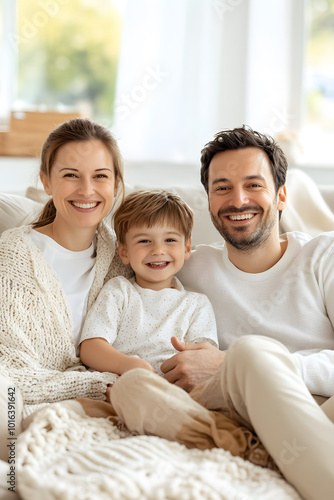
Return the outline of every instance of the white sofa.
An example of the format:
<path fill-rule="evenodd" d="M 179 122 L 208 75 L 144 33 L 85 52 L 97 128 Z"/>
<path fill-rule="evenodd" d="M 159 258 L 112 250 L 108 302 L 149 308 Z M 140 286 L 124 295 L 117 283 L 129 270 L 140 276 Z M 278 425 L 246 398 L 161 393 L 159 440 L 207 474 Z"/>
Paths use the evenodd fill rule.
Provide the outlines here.
<path fill-rule="evenodd" d="M 48 407 L 38 422 L 33 422 L 22 436 L 20 450 L 24 457 L 19 466 L 20 478 L 18 496 L 8 492 L 6 482 L 7 464 L 0 462 L 0 500 L 17 498 L 38 500 L 62 498 L 69 500 L 85 499 L 100 500 L 113 498 L 121 500 L 160 499 L 178 500 L 185 497 L 194 500 L 211 499 L 220 500 L 238 498 L 262 500 L 271 498 L 277 500 L 296 500 L 301 498 L 276 472 L 263 469 L 221 450 L 187 450 L 184 446 L 152 436 L 134 436 L 122 438 L 116 431 L 103 438 L 100 419 L 91 419 L 88 432 L 87 421 L 71 414 L 69 409 L 59 403 Z M 290 170 L 287 183 L 288 204 L 281 221 L 281 231 L 292 230 L 302 230 L 314 235 L 324 231 L 334 230 L 334 186 L 317 187 L 302 171 Z M 28 223 L 35 219 L 42 206 L 42 193 L 30 187 L 25 197 L 0 192 L 0 234 L 7 229 Z M 201 243 L 222 243 L 221 237 L 213 227 L 207 210 L 207 197 L 203 189 L 196 187 L 183 187 L 171 186 L 171 190 L 178 192 L 194 210 L 195 220 L 193 235 L 194 246 Z M 71 441 L 74 429 L 86 429 L 79 441 Z M 80 457 L 82 447 L 89 450 L 90 460 L 82 463 Z M 145 187 L 127 185 L 127 192 Z M 98 447 L 95 437 L 99 436 Z"/>
<path fill-rule="evenodd" d="M 312 179 L 300 170 L 294 169 L 288 172 L 287 183 L 288 202 L 282 216 L 280 227 L 281 232 L 296 230 L 307 232 L 313 236 L 321 232 L 334 230 L 334 185 L 324 186 L 317 186 Z M 26 196 L 22 196 L 8 193 L 0 193 L 0 235 L 7 229 L 29 223 L 35 219 L 47 197 L 42 191 L 33 187 L 27 187 Z M 189 205 L 194 210 L 193 245 L 222 243 L 222 239 L 213 226 L 209 216 L 207 196 L 203 188 L 199 186 L 192 186 L 186 187 L 175 184 L 167 188 L 179 194 Z M 140 189 L 149 188 L 144 184 L 138 185 L 126 184 L 126 193 Z"/>

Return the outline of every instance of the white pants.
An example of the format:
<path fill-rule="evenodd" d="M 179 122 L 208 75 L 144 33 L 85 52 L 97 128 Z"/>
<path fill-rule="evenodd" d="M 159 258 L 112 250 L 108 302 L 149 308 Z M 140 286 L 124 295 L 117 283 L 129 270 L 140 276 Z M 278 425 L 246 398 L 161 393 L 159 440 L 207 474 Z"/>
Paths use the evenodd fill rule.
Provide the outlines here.
<path fill-rule="evenodd" d="M 286 478 L 306 500 L 332 500 L 334 495 L 334 397 L 331 398 L 321 407 L 315 402 L 304 383 L 298 366 L 286 348 L 278 342 L 261 336 L 248 336 L 240 339 L 232 344 L 221 367 L 205 386 L 199 401 L 210 409 L 228 409 L 232 415 L 248 425 L 252 426 Z M 152 373 L 149 378 L 145 377 L 145 383 L 138 375 L 138 370 L 133 370 L 126 373 L 116 381 L 111 392 L 111 400 L 117 412 L 131 429 L 131 424 L 136 429 L 141 428 L 145 431 L 145 421 L 150 423 L 147 433 L 151 432 L 152 415 L 157 411 L 157 397 L 161 409 L 165 396 L 162 390 L 158 395 L 153 380 L 156 375 Z M 165 419 L 155 419 L 154 433 L 158 435 L 164 436 Z M 178 391 L 184 391 L 175 386 L 175 402 L 178 398 Z M 127 391 L 130 387 L 132 396 L 131 401 L 127 398 Z M 193 404 L 189 395 L 189 414 L 192 410 Z M 145 408 L 142 408 L 141 399 L 145 393 Z M 133 412 L 136 407 L 141 410 Z M 147 382 L 151 377 L 152 383 Z M 138 398 L 134 400 L 133 395 Z"/>

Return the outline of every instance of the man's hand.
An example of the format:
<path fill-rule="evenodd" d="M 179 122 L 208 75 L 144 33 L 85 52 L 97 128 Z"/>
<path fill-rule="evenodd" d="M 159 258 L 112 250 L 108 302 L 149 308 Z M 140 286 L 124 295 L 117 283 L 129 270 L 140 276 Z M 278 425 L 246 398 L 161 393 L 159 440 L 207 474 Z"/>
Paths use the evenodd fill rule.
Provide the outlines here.
<path fill-rule="evenodd" d="M 189 392 L 196 386 L 204 382 L 215 373 L 224 360 L 225 356 L 225 352 L 221 351 L 207 342 L 195 343 L 187 343 L 181 342 L 175 337 L 171 337 L 172 346 L 180 352 L 164 362 L 161 366 L 164 377 L 170 382 L 184 389 Z"/>

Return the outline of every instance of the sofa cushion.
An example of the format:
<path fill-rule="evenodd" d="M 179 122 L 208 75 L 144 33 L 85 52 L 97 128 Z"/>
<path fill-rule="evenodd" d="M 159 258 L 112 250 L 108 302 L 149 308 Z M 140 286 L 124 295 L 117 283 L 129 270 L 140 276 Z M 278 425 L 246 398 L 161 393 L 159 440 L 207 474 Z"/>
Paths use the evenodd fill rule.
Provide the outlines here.
<path fill-rule="evenodd" d="M 312 236 L 316 236 L 323 232 L 334 230 L 334 214 L 324 197 L 325 189 L 320 190 L 314 181 L 304 172 L 300 169 L 295 168 L 288 171 L 286 186 L 287 190 L 287 203 L 282 215 L 280 226 L 281 232 L 298 231 L 304 232 Z M 328 200 L 333 199 L 333 185 L 327 191 L 326 195 Z"/>
<path fill-rule="evenodd" d="M 7 229 L 27 224 L 35 220 L 44 204 L 48 198 L 42 190 L 30 187 L 26 191 L 26 197 L 10 194 L 0 193 L 0 234 Z M 194 214 L 194 228 L 192 234 L 192 241 L 193 247 L 199 244 L 220 242 L 223 240 L 212 224 L 209 213 L 207 196 L 203 188 L 199 187 L 183 187 L 175 186 L 167 189 L 180 195 L 193 210 Z M 145 185 L 133 185 L 125 184 L 125 193 L 126 195 L 133 191 L 149 188 Z M 118 203 L 116 203 L 115 208 L 117 207 Z"/>
<path fill-rule="evenodd" d="M 23 196 L 15 195 L 14 194 L 0 193 L 0 236 L 5 230 L 9 229 L 33 222 L 37 217 L 43 206 L 43 204 Z"/>
<path fill-rule="evenodd" d="M 287 190 L 288 196 L 287 205 L 283 213 L 280 225 L 280 232 L 299 230 L 314 236 L 322 232 L 334 230 L 334 216 L 333 212 L 334 204 L 334 186 L 322 186 L 321 190 L 305 173 L 298 169 L 292 169 L 288 172 L 287 181 Z M 36 219 L 41 208 L 48 198 L 44 191 L 39 189 L 30 187 L 26 193 L 26 197 L 12 194 L 0 193 L 0 235 L 4 230 L 30 223 Z M 221 244 L 223 240 L 213 225 L 209 214 L 207 196 L 202 186 L 191 186 L 187 187 L 174 185 L 167 189 L 178 194 L 188 203 L 194 213 L 193 246 L 200 244 Z M 135 185 L 125 184 L 125 195 L 135 190 L 148 189 L 147 185 Z M 115 209 L 118 205 L 120 200 L 115 205 Z"/>

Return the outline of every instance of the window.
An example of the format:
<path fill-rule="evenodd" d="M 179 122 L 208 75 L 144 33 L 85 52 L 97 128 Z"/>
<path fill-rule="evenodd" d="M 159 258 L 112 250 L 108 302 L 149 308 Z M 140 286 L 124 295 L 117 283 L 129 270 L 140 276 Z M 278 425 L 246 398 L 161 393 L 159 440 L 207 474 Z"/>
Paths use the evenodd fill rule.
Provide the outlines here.
<path fill-rule="evenodd" d="M 127 158 L 145 160 L 164 160 L 197 163 L 201 147 L 220 129 L 248 124 L 260 131 L 269 133 L 285 144 L 291 166 L 333 164 L 333 156 L 330 150 L 333 139 L 333 100 L 330 89 L 334 68 L 333 45 L 334 36 L 333 17 L 333 0 L 189 0 L 140 0 L 127 0 L 122 47 L 122 62 L 119 75 L 119 111 L 116 120 L 122 142 L 121 148 Z M 151 93 L 139 88 L 152 68 L 161 70 L 162 75 Z M 311 76 L 314 80 L 315 66 L 310 65 L 316 55 L 325 88 L 310 88 Z"/>
<path fill-rule="evenodd" d="M 303 154 L 296 154 L 292 165 L 333 163 L 332 147 L 334 132 L 334 0 L 204 0 L 11 0 L 0 0 L 0 13 L 3 18 L 0 51 L 0 67 L 4 68 L 0 82 L 0 119 L 13 108 L 29 109 L 33 106 L 60 108 L 67 106 L 74 108 L 116 130 L 124 157 L 140 161 L 157 160 L 197 164 L 201 148 L 218 130 L 246 124 L 275 136 L 286 133 L 288 142 L 301 143 Z"/>
<path fill-rule="evenodd" d="M 13 101 L 15 81 L 15 66 L 16 52 L 13 37 L 15 29 L 15 2 L 0 0 L 0 66 L 1 70 L 0 85 L 0 125 L 4 125 L 8 117 Z"/>
<path fill-rule="evenodd" d="M 62 110 L 78 110 L 84 114 L 111 125 L 113 117 L 116 79 L 121 36 L 123 0 L 117 0 L 28 0 L 16 0 L 17 14 L 15 39 L 17 50 L 17 84 L 14 102 L 15 109 L 48 108 Z"/>
<path fill-rule="evenodd" d="M 332 145 L 334 138 L 334 0 L 308 0 L 306 14 L 306 35 L 304 81 L 304 112 L 301 136 L 304 150 L 304 155 L 308 162 L 316 164 L 329 162 L 333 163 Z"/>

